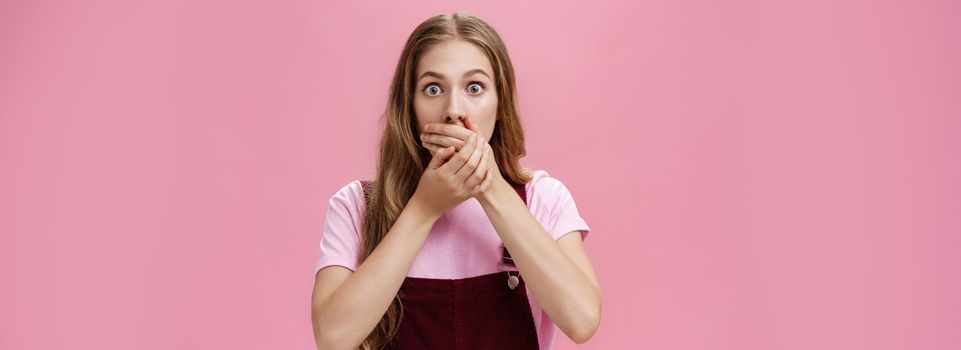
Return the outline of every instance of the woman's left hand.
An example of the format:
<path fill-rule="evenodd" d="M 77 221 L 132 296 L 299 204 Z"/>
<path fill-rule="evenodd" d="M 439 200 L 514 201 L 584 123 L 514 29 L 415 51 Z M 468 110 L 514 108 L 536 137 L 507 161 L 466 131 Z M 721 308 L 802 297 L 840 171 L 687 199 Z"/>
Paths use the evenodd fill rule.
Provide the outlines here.
<path fill-rule="evenodd" d="M 491 146 L 471 120 L 469 116 L 464 117 L 465 128 L 455 124 L 437 123 L 429 123 L 424 126 L 421 135 L 421 144 L 430 151 L 433 156 L 437 151 L 453 145 L 459 153 L 471 134 L 475 134 L 480 138 L 478 142 L 483 142 L 484 151 L 487 152 L 488 171 L 493 178 L 492 184 L 497 183 L 504 180 L 497 165 Z"/>

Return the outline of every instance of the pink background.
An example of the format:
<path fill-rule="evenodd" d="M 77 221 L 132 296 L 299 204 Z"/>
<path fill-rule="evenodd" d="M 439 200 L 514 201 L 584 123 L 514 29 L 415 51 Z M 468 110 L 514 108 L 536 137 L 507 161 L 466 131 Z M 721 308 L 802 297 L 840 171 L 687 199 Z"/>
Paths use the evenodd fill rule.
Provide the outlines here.
<path fill-rule="evenodd" d="M 313 349 L 309 311 L 312 273 L 328 197 L 347 182 L 372 175 L 378 124 L 392 70 L 408 33 L 434 13 L 467 10 L 487 19 L 501 33 L 514 60 L 529 152 L 523 164 L 548 171 L 569 187 L 593 232 L 586 244 L 605 292 L 602 325 L 592 340 L 579 348 L 559 332 L 556 349 L 956 349 L 961 346 L 961 258 L 961 1 L 693 1 L 659 0 L 640 2 L 486 2 L 481 5 L 434 2 L 414 6 L 391 3 L 299 1 L 2 1 L 0 12 L 0 349 Z"/>

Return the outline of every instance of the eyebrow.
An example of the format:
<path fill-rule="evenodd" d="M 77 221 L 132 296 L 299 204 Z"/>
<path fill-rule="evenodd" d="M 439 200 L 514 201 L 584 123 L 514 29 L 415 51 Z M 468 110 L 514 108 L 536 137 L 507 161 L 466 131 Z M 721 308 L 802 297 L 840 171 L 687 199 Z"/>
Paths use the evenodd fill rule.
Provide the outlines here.
<path fill-rule="evenodd" d="M 444 75 L 431 71 L 427 71 L 422 74 L 418 77 L 417 81 L 419 81 L 425 77 L 430 76 L 440 79 L 444 79 Z M 482 69 L 472 69 L 465 73 L 464 77 L 470 76 L 470 75 L 479 73 L 484 75 L 488 77 L 488 79 L 493 79 Z"/>

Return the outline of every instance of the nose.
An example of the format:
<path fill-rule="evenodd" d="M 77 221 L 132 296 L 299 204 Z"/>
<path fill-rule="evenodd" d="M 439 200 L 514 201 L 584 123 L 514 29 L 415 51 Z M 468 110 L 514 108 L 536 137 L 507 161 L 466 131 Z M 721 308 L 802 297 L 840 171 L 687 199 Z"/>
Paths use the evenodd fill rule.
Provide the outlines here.
<path fill-rule="evenodd" d="M 463 102 L 459 99 L 461 98 L 460 94 L 455 92 L 450 94 L 448 99 L 447 104 L 445 111 L 445 122 L 448 123 L 456 124 L 463 127 L 464 125 L 463 120 L 466 114 L 462 108 Z"/>
<path fill-rule="evenodd" d="M 466 127 L 463 120 L 465 118 L 461 115 L 453 116 L 452 115 L 448 115 L 445 121 L 446 123 L 453 124 L 464 127 Z"/>

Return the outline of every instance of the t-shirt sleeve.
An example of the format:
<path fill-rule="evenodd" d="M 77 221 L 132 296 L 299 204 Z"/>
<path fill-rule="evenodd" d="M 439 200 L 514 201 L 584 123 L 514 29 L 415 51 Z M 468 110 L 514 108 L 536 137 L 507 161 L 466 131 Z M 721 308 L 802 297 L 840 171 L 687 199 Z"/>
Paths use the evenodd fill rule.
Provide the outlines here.
<path fill-rule="evenodd" d="M 556 240 L 573 231 L 580 231 L 582 241 L 586 238 L 591 229 L 580 215 L 572 195 L 566 186 L 558 179 L 548 176 L 544 176 L 537 185 L 537 194 L 541 210 L 546 217 L 543 223 L 549 234 Z"/>
<path fill-rule="evenodd" d="M 338 190 L 329 200 L 321 239 L 319 244 L 320 256 L 316 262 L 314 271 L 315 275 L 324 267 L 335 265 L 346 267 L 352 271 L 356 271 L 358 253 L 361 247 L 360 230 L 360 217 L 362 209 L 358 202 L 357 196 L 362 194 L 359 182 L 355 181 Z"/>

